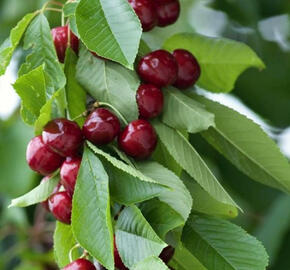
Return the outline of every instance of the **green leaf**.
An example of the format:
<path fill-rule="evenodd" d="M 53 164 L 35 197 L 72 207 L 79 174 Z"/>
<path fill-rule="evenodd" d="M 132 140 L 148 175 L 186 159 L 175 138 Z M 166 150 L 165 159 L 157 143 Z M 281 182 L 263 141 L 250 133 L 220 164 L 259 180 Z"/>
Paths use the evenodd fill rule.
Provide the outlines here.
<path fill-rule="evenodd" d="M 232 90 L 239 75 L 248 68 L 253 67 L 261 69 L 265 68 L 265 65 L 252 49 L 245 44 L 236 41 L 223 38 L 216 38 L 208 37 L 198 34 L 181 33 L 183 34 L 177 34 L 169 38 L 164 44 L 164 48 L 170 51 L 181 48 L 188 50 L 195 55 L 201 67 L 201 76 L 197 83 L 200 86 L 212 92 L 228 92 Z"/>
<path fill-rule="evenodd" d="M 17 79 L 13 86 L 15 90 L 21 99 L 21 107 L 23 119 L 27 124 L 33 124 L 38 117 L 39 117 L 40 111 L 42 107 L 46 102 L 46 84 L 44 71 L 42 66 L 40 66 L 35 69 Z"/>
<path fill-rule="evenodd" d="M 127 267 L 131 268 L 138 263 L 149 257 L 156 256 L 156 258 L 167 245 L 159 238 L 150 225 L 146 220 L 139 209 L 135 206 L 131 206 L 124 209 L 120 215 L 117 222 L 116 227 L 116 243 L 118 250 L 123 262 Z"/>
<path fill-rule="evenodd" d="M 174 255 L 169 264 L 173 269 L 178 270 L 207 270 L 197 259 L 197 258 L 192 255 L 182 244 L 183 243 L 179 243 L 177 247 L 176 246 Z"/>
<path fill-rule="evenodd" d="M 86 93 L 83 89 L 78 83 L 76 79 L 76 69 L 77 57 L 74 52 L 70 49 L 69 48 L 66 52 L 65 62 L 65 66 L 64 70 L 66 75 L 67 81 L 66 88 L 65 86 L 66 92 L 66 97 L 69 116 L 72 120 L 80 115 L 84 112 L 86 111 Z M 84 122 L 84 118 L 80 117 L 75 120 L 80 126 L 82 126 Z"/>
<path fill-rule="evenodd" d="M 138 18 L 128 2 L 123 0 L 113 0 L 109 1 L 103 0 L 81 0 L 76 11 L 76 20 L 77 26 L 81 39 L 89 50 L 96 52 L 99 55 L 117 62 L 133 70 L 133 64 L 138 51 L 140 39 L 142 34 L 142 30 L 140 22 Z"/>
<path fill-rule="evenodd" d="M 177 162 L 189 175 L 195 179 L 206 192 L 216 200 L 225 204 L 226 204 L 236 207 L 238 206 L 236 204 L 230 196 L 224 189 L 210 170 L 204 161 L 193 147 L 183 135 L 180 131 L 177 131 L 165 125 L 158 121 L 154 121 L 154 126 L 157 132 L 160 139 L 163 143 L 169 152 L 172 156 Z"/>
<path fill-rule="evenodd" d="M 11 207 L 25 207 L 39 203 L 45 201 L 51 194 L 58 183 L 59 181 L 59 176 L 55 176 L 48 180 L 49 181 L 44 181 L 39 184 L 39 185 L 29 192 L 24 195 L 12 200 L 10 205 L 8 206 Z"/>
<path fill-rule="evenodd" d="M 159 183 L 163 185 L 167 185 L 171 189 L 166 189 L 159 195 L 159 199 L 165 203 L 166 203 L 179 214 L 183 219 L 185 223 L 191 211 L 192 204 L 192 200 L 191 196 L 189 192 L 180 179 L 172 172 L 156 162 L 152 162 L 148 161 L 149 162 L 141 162 L 137 163 L 137 168 L 145 175 L 153 179 Z"/>
<path fill-rule="evenodd" d="M 132 268 L 132 270 L 146 270 L 150 269 L 159 270 L 169 270 L 169 269 L 165 264 L 163 261 L 156 257 L 149 257 L 139 263 Z"/>
<path fill-rule="evenodd" d="M 6 69 L 10 62 L 13 54 L 19 43 L 20 42 L 23 35 L 31 21 L 34 17 L 35 17 L 36 13 L 30 13 L 26 15 L 25 15 L 11 31 L 10 33 L 10 37 L 6 40 L 4 42 L 0 47 L 0 76 L 4 74 L 6 70 Z"/>
<path fill-rule="evenodd" d="M 288 161 L 281 153 L 278 147 L 258 125 L 243 115 L 231 109 L 216 102 L 207 99 L 203 97 L 190 94 L 200 102 L 204 104 L 208 110 L 215 114 L 216 120 L 216 126 L 202 133 L 202 136 L 223 155 L 239 169 L 251 178 L 261 183 L 278 189 L 286 192 L 290 192 L 290 166 Z"/>
<path fill-rule="evenodd" d="M 54 246 L 54 253 L 55 259 L 59 267 L 62 268 L 68 264 L 70 263 L 69 257 L 69 253 L 70 251 L 77 243 L 73 235 L 72 230 L 70 225 L 67 225 L 60 222 L 56 222 L 56 228 L 54 234 L 53 240 Z M 73 257 L 73 259 L 77 259 L 79 256 L 77 249 L 74 249 L 72 253 Z"/>
<path fill-rule="evenodd" d="M 164 96 L 164 105 L 162 117 L 162 121 L 166 124 L 174 128 L 188 131 L 190 133 L 196 133 L 207 129 L 211 126 L 214 126 L 214 115 L 206 110 L 203 105 L 190 98 L 183 94 L 180 90 L 171 87 L 163 90 Z"/>
<path fill-rule="evenodd" d="M 77 78 L 80 83 L 87 91 L 90 95 L 98 101 L 108 102 L 109 103 L 117 108 L 129 122 L 137 119 L 139 115 L 136 100 L 136 92 L 139 86 L 140 82 L 135 72 L 129 70 L 117 64 L 110 61 L 105 61 L 94 56 L 87 50 L 83 46 L 80 51 L 79 60 L 77 66 Z"/>
<path fill-rule="evenodd" d="M 154 230 L 158 235 L 161 239 L 165 239 L 166 234 L 170 231 L 176 228 L 183 226 L 185 222 L 182 216 L 165 203 L 158 200 L 151 200 L 149 201 L 141 204 L 140 209 L 145 218 L 150 224 Z"/>
<path fill-rule="evenodd" d="M 64 6 L 63 7 L 63 12 L 65 17 L 69 17 L 70 16 L 75 15 L 76 9 L 79 2 L 80 1 L 77 1 L 73 2 L 66 2 Z"/>
<path fill-rule="evenodd" d="M 27 29 L 24 39 L 24 50 L 32 49 L 31 53 L 27 56 L 26 61 L 21 67 L 19 71 L 20 76 L 29 72 L 39 66 L 44 64 L 44 70 L 48 75 L 51 82 L 54 88 L 54 91 L 48 93 L 50 96 L 55 91 L 65 86 L 66 79 L 63 71 L 57 57 L 54 46 L 50 30 L 49 24 L 46 18 L 43 14 L 39 14 L 31 23 Z"/>
<path fill-rule="evenodd" d="M 80 245 L 85 249 L 105 267 L 110 270 L 114 270 L 113 243 L 113 233 L 111 221 L 109 188 L 109 181 L 108 176 L 100 160 L 86 147 L 84 151 L 73 198 L 72 219 L 72 228 L 74 236 Z"/>
<path fill-rule="evenodd" d="M 231 205 L 222 203 L 216 200 L 212 197 L 195 181 L 185 172 L 183 172 L 181 178 L 189 191 L 191 195 L 194 199 L 193 201 L 192 210 L 201 213 L 206 214 L 211 216 L 215 216 L 229 218 L 233 218 L 237 217 L 238 213 L 238 212 L 237 208 Z"/>
<path fill-rule="evenodd" d="M 264 270 L 268 264 L 268 257 L 264 248 L 260 242 L 253 237 L 249 235 L 241 228 L 227 221 L 213 218 L 203 218 L 195 216 L 191 216 L 183 230 L 182 241 L 185 247 L 191 253 L 207 268 L 211 270 L 218 270 L 222 269 L 227 270 Z"/>

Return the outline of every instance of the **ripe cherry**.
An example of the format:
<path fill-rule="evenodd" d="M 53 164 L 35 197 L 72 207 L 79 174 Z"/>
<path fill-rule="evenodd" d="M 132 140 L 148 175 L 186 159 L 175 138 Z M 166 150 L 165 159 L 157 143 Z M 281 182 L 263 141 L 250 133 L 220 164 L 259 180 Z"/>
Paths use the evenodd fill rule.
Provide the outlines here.
<path fill-rule="evenodd" d="M 46 200 L 41 203 L 44 208 L 48 211 L 49 211 L 48 200 L 48 199 Z M 59 190 L 61 185 L 59 183 L 54 189 L 51 195 L 57 193 Z M 48 180 L 51 179 L 51 176 L 47 176 L 45 177 L 41 180 L 41 184 L 42 183 L 46 181 L 50 181 Z"/>
<path fill-rule="evenodd" d="M 168 52 L 164 50 L 158 50 L 148 54 L 141 59 L 138 66 L 138 73 L 141 78 L 144 82 L 150 83 L 159 87 L 164 87 L 172 84 L 176 81 L 178 70 L 177 62 L 173 56 Z"/>
<path fill-rule="evenodd" d="M 66 26 L 57 27 L 52 29 L 51 32 L 56 50 L 58 57 L 60 62 L 63 63 L 65 58 L 65 54 L 68 44 L 68 40 L 69 28 L 66 24 Z M 78 37 L 76 37 L 70 30 L 70 44 L 71 48 L 75 51 L 76 54 L 78 54 L 79 46 L 79 42 Z"/>
<path fill-rule="evenodd" d="M 72 199 L 67 191 L 61 191 L 63 192 L 58 192 L 50 196 L 48 200 L 49 209 L 56 219 L 63 223 L 68 224 L 72 223 L 71 222 Z"/>
<path fill-rule="evenodd" d="M 173 56 L 174 56 L 178 64 L 178 74 L 176 82 L 174 84 L 177 88 L 184 89 L 193 86 L 198 79 L 199 79 L 201 72 L 201 70 L 198 62 L 196 59 L 189 51 L 181 49 L 178 49 L 173 52 Z"/>
<path fill-rule="evenodd" d="M 148 119 L 156 117 L 162 112 L 163 106 L 163 94 L 161 90 L 155 86 L 150 84 L 141 84 L 139 88 L 138 89 L 136 97 L 140 115 L 140 117 L 144 119 Z"/>
<path fill-rule="evenodd" d="M 76 122 L 71 121 L 64 118 L 59 118 L 51 121 L 45 126 L 42 133 L 43 141 L 46 145 L 50 147 L 50 149 L 59 154 L 63 156 L 74 156 L 78 154 L 79 149 L 83 142 L 83 137 L 82 132 Z"/>
<path fill-rule="evenodd" d="M 85 259 L 81 258 L 82 259 L 78 259 L 72 262 L 63 268 L 63 270 L 96 270 L 96 268 L 93 263 Z"/>
<path fill-rule="evenodd" d="M 113 113 L 108 110 L 104 108 L 98 108 L 92 112 L 87 118 L 84 124 L 83 129 L 83 133 L 86 139 L 97 145 L 104 145 L 109 143 L 113 141 L 120 131 L 120 124 L 119 120 Z"/>
<path fill-rule="evenodd" d="M 145 120 L 140 119 L 132 122 L 128 125 L 126 127 L 120 135 L 118 139 L 119 147 L 128 155 L 137 159 L 144 159 L 149 157 L 156 148 L 157 141 L 157 137 L 154 129 L 149 122 Z"/>
<path fill-rule="evenodd" d="M 171 246 L 167 246 L 167 247 L 163 249 L 163 250 L 159 256 L 159 257 L 165 264 L 169 264 L 168 263 L 172 258 L 174 254 L 175 251 L 173 247 Z"/>
<path fill-rule="evenodd" d="M 60 171 L 61 183 L 69 194 L 72 196 L 73 195 L 76 182 L 80 165 L 81 163 L 81 158 L 77 157 L 72 157 L 74 158 L 68 157 L 64 162 L 61 167 Z"/>
<path fill-rule="evenodd" d="M 154 28 L 157 24 L 157 14 L 152 0 L 128 0 L 130 4 L 136 13 L 140 20 L 142 25 L 143 31 L 145 32 L 149 31 Z"/>
<path fill-rule="evenodd" d="M 157 12 L 158 24 L 158 26 L 163 27 L 170 25 L 176 22 L 179 16 L 180 12 L 180 5 L 179 0 L 154 0 L 155 7 Z"/>
<path fill-rule="evenodd" d="M 115 267 L 116 267 L 120 270 L 129 270 L 123 263 L 117 248 L 116 243 L 115 236 L 114 238 L 114 255 Z"/>
<path fill-rule="evenodd" d="M 52 151 L 45 145 L 43 141 L 42 136 L 37 136 L 32 139 L 27 146 L 26 157 L 27 162 L 31 169 L 43 175 L 48 175 L 52 173 L 60 167 L 63 161 L 63 158 L 58 154 Z"/>

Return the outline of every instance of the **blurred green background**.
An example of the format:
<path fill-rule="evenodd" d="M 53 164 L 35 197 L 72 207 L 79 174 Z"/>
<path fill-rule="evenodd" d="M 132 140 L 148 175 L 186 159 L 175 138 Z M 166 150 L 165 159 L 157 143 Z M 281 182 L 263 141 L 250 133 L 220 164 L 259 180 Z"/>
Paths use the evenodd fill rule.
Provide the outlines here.
<path fill-rule="evenodd" d="M 157 29 L 143 37 L 156 47 L 160 46 L 165 38 L 177 32 L 192 31 L 211 36 L 222 36 L 244 42 L 252 47 L 267 65 L 267 69 L 261 72 L 253 69 L 246 71 L 238 80 L 234 91 L 230 96 L 222 95 L 211 95 L 211 97 L 230 106 L 246 114 L 262 125 L 265 130 L 273 137 L 289 158 L 290 129 L 290 0 L 182 0 L 182 15 L 177 24 L 165 29 Z M 27 143 L 33 135 L 32 129 L 21 122 L 17 107 L 13 113 L 0 115 L 0 269 L 7 270 L 15 269 L 20 270 L 36 270 L 57 269 L 53 263 L 52 236 L 54 225 L 53 221 L 40 206 L 25 209 L 7 209 L 10 200 L 28 191 L 39 183 L 40 177 L 30 171 L 25 161 L 25 151 Z M 201 154 L 205 156 L 209 163 L 227 188 L 243 208 L 245 212 L 234 221 L 263 242 L 270 256 L 270 270 L 290 270 L 290 196 L 263 186 L 251 180 L 246 176 L 238 171 L 226 160 L 211 148 L 207 144 L 199 135 L 192 135 L 191 141 Z M 46 1 L 40 0 L 0 0 L 0 43 L 8 36 L 10 30 L 23 15 L 40 7 Z M 0 80 L 1 113 L 12 109 L 6 108 L 5 97 L 12 95 L 5 82 L 7 76 Z M 48 14 L 52 28 L 60 23 L 59 14 Z M 23 53 L 18 51 L 13 63 L 14 68 L 23 60 Z"/>

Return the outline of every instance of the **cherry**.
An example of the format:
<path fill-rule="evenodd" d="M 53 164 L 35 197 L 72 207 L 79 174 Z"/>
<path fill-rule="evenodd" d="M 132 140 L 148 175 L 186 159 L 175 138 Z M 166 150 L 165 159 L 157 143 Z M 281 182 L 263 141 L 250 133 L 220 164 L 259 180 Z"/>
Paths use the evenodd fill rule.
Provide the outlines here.
<path fill-rule="evenodd" d="M 128 0 L 130 4 L 136 13 L 140 20 L 142 25 L 143 31 L 145 32 L 149 31 L 154 28 L 157 24 L 157 16 L 153 1 L 151 0 Z"/>
<path fill-rule="evenodd" d="M 123 263 L 117 248 L 116 243 L 115 236 L 114 238 L 114 255 L 115 267 L 116 267 L 120 270 L 129 270 Z"/>
<path fill-rule="evenodd" d="M 59 154 L 63 156 L 74 156 L 78 154 L 79 149 L 83 142 L 83 137 L 82 132 L 76 122 L 71 121 L 64 118 L 59 118 L 51 121 L 47 124 L 45 126 L 42 133 L 43 140 L 46 145 L 50 147 L 50 149 Z"/>
<path fill-rule="evenodd" d="M 178 74 L 177 79 L 174 85 L 178 88 L 183 89 L 187 88 L 194 85 L 195 82 L 199 79 L 201 72 L 201 70 L 198 62 L 196 59 L 189 51 L 181 49 L 178 49 L 173 52 L 173 56 L 174 56 L 178 64 Z"/>
<path fill-rule="evenodd" d="M 155 86 L 150 84 L 141 84 L 137 91 L 137 93 L 136 97 L 140 115 L 141 118 L 148 119 L 156 117 L 162 112 L 163 106 L 163 94 L 161 90 Z"/>
<path fill-rule="evenodd" d="M 61 167 L 60 171 L 61 183 L 69 194 L 72 196 L 73 195 L 76 182 L 81 162 L 81 158 L 77 157 L 68 157 L 64 162 Z"/>
<path fill-rule="evenodd" d="M 68 34 L 69 28 L 66 24 L 66 26 L 57 27 L 52 29 L 51 32 L 56 50 L 58 57 L 59 61 L 64 64 L 65 54 L 68 44 Z M 78 54 L 79 46 L 79 42 L 78 37 L 76 37 L 70 30 L 70 44 L 71 48 L 75 51 L 76 54 Z"/>
<path fill-rule="evenodd" d="M 48 200 L 48 199 L 46 200 L 41 203 L 44 208 L 48 211 L 49 211 Z M 52 193 L 53 194 L 57 193 L 59 190 L 61 185 L 59 183 L 54 189 Z M 49 180 L 50 178 L 51 180 L 51 176 L 47 176 L 45 177 L 41 180 L 41 184 L 42 183 Z"/>
<path fill-rule="evenodd" d="M 154 2 L 157 14 L 158 22 L 158 26 L 163 27 L 170 25 L 176 22 L 179 16 L 180 12 L 180 5 L 179 0 L 154 0 Z"/>
<path fill-rule="evenodd" d="M 63 268 L 63 270 L 96 270 L 96 268 L 93 263 L 85 259 L 81 258 L 72 262 Z"/>
<path fill-rule="evenodd" d="M 128 155 L 133 157 L 137 159 L 144 159 L 149 157 L 156 148 L 157 141 L 157 137 L 154 129 L 149 122 L 145 120 L 140 119 L 132 122 L 128 125 L 126 127 L 120 135 L 118 139 L 119 147 Z"/>
<path fill-rule="evenodd" d="M 50 196 L 48 200 L 49 209 L 56 219 L 63 223 L 68 224 L 72 223 L 71 222 L 72 199 L 67 191 L 61 191 L 63 192 L 58 192 Z"/>
<path fill-rule="evenodd" d="M 27 146 L 26 157 L 27 162 L 31 169 L 43 175 L 48 175 L 52 173 L 60 167 L 63 161 L 63 158 L 58 154 L 52 151 L 45 145 L 43 141 L 42 136 L 37 136 L 32 139 Z"/>
<path fill-rule="evenodd" d="M 120 130 L 120 124 L 119 120 L 113 113 L 108 110 L 104 108 L 98 108 L 92 112 L 87 118 L 84 124 L 83 129 L 83 133 L 86 139 L 97 145 L 104 145 L 109 143 L 113 141 L 115 137 L 119 134 Z"/>
<path fill-rule="evenodd" d="M 150 83 L 159 87 L 164 87 L 174 83 L 176 80 L 178 72 L 178 68 L 177 63 L 174 57 L 168 52 L 164 50 L 158 50 L 148 54 L 141 59 L 138 66 L 138 73 L 142 80 L 148 83 Z"/>
<path fill-rule="evenodd" d="M 165 264 L 169 264 L 168 263 L 172 258 L 174 254 L 175 251 L 173 247 L 171 246 L 167 246 L 167 247 L 163 249 L 163 250 L 159 256 L 159 257 Z"/>

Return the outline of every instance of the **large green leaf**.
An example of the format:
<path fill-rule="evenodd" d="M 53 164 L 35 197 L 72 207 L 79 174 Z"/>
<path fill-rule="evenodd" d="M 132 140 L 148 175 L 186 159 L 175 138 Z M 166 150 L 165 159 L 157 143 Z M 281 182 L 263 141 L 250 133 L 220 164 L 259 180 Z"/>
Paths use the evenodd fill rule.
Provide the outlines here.
<path fill-rule="evenodd" d="M 218 103 L 197 95 L 191 94 L 191 96 L 195 98 L 200 102 L 204 104 L 208 110 L 215 114 L 216 120 L 216 126 L 202 133 L 202 136 L 214 147 L 239 169 L 251 178 L 266 185 L 288 192 L 290 191 L 290 166 L 288 161 L 281 153 L 278 147 L 258 125 L 243 115 L 229 108 Z"/>
<path fill-rule="evenodd" d="M 90 50 L 95 52 L 99 55 L 117 62 L 133 70 L 133 64 L 138 51 L 140 39 L 142 34 L 142 29 L 138 18 L 128 2 L 123 0 L 113 0 L 109 1 L 103 0 L 81 0 L 76 11 L 76 20 L 78 31 L 83 42 Z"/>
<path fill-rule="evenodd" d="M 109 61 L 105 61 L 95 57 L 83 47 L 80 50 L 79 60 L 77 66 L 77 78 L 80 83 L 87 91 L 90 95 L 98 101 L 108 102 L 117 108 L 125 117 L 129 122 L 137 119 L 139 114 L 136 102 L 136 92 L 140 83 L 136 73 L 125 68 L 115 63 Z"/>
<path fill-rule="evenodd" d="M 25 15 L 11 31 L 10 33 L 10 37 L 6 40 L 4 42 L 0 47 L 0 76 L 4 74 L 8 65 L 10 63 L 13 53 L 17 47 L 23 35 L 31 21 L 34 17 L 35 17 L 36 13 L 28 13 L 30 14 Z"/>
<path fill-rule="evenodd" d="M 109 188 L 109 181 L 108 176 L 100 160 L 86 147 L 84 151 L 73 198 L 72 219 L 72 229 L 75 237 L 79 244 L 103 265 L 110 270 L 114 270 L 113 245 L 113 233 L 111 221 Z"/>
<path fill-rule="evenodd" d="M 39 117 L 40 111 L 42 107 L 46 102 L 46 84 L 44 71 L 42 66 L 40 66 L 35 69 L 22 76 L 17 79 L 13 86 L 15 90 L 21 99 L 21 105 L 22 117 L 25 123 L 29 124 L 33 124 L 38 117 Z"/>
<path fill-rule="evenodd" d="M 268 263 L 268 257 L 264 248 L 260 242 L 253 237 L 249 235 L 239 227 L 227 221 L 220 219 L 191 216 L 183 230 L 182 241 L 186 249 L 191 253 L 207 268 L 211 270 L 218 270 L 222 269 L 227 270 L 265 270 Z"/>
<path fill-rule="evenodd" d="M 184 171 L 183 170 L 182 176 L 181 178 L 189 191 L 191 195 L 194 199 L 193 201 L 192 210 L 201 213 L 206 214 L 212 216 L 216 216 L 229 218 L 233 218 L 237 217 L 238 213 L 238 209 L 237 208 L 233 206 L 228 204 L 222 203 L 218 201 L 212 197 L 195 181 Z"/>
<path fill-rule="evenodd" d="M 66 52 L 65 62 L 65 66 L 64 70 L 66 75 L 67 81 L 65 89 L 66 91 L 66 96 L 68 111 L 70 118 L 72 119 L 79 116 L 84 112 L 86 111 L 86 93 L 83 89 L 78 83 L 76 79 L 76 69 L 77 57 L 74 52 L 70 49 L 69 48 Z M 84 117 L 80 117 L 75 120 L 81 127 L 84 122 Z"/>
<path fill-rule="evenodd" d="M 192 205 L 192 199 L 190 194 L 187 189 L 184 185 L 182 181 L 172 172 L 156 162 L 137 162 L 137 168 L 145 175 L 153 179 L 162 185 L 166 185 L 170 187 L 170 189 L 166 189 L 159 195 L 159 199 L 167 204 L 179 214 L 183 219 L 185 223 L 190 213 Z"/>
<path fill-rule="evenodd" d="M 25 207 L 45 201 L 51 194 L 58 183 L 59 181 L 59 176 L 55 176 L 48 180 L 49 181 L 44 181 L 39 184 L 39 185 L 29 192 L 24 195 L 12 200 L 10 205 L 8 206 L 11 207 Z"/>
<path fill-rule="evenodd" d="M 207 129 L 211 126 L 214 126 L 214 115 L 206 110 L 203 105 L 190 98 L 183 94 L 180 90 L 171 87 L 163 90 L 165 100 L 164 101 L 164 105 L 162 117 L 162 121 L 166 124 L 174 128 L 189 131 L 187 132 L 194 133 L 199 132 Z"/>
<path fill-rule="evenodd" d="M 70 263 L 69 256 L 70 251 L 77 243 L 73 235 L 72 230 L 70 225 L 67 225 L 60 222 L 56 222 L 56 228 L 54 234 L 53 240 L 54 246 L 54 253 L 55 259 L 59 267 L 62 268 L 68 264 Z M 72 253 L 72 257 L 73 259 L 77 259 L 79 255 L 77 249 L 74 249 Z"/>
<path fill-rule="evenodd" d="M 116 225 L 116 243 L 118 250 L 123 262 L 127 267 L 132 268 L 133 266 L 147 258 L 154 256 L 158 256 L 166 245 L 157 235 L 154 231 L 150 225 L 146 220 L 139 209 L 135 206 L 130 206 L 125 208 L 120 215 Z"/>
<path fill-rule="evenodd" d="M 32 70 L 41 65 L 45 64 L 44 67 L 45 72 L 50 76 L 47 78 L 53 86 L 55 91 L 59 89 L 64 87 L 66 79 L 63 71 L 57 57 L 52 38 L 50 31 L 49 23 L 46 18 L 43 14 L 39 14 L 31 23 L 27 29 L 24 39 L 24 50 L 32 49 L 31 53 L 27 56 L 26 61 L 21 67 L 19 71 L 20 76 L 27 73 Z M 52 95 L 54 91 L 50 90 L 48 94 Z"/>
<path fill-rule="evenodd" d="M 198 85 L 212 92 L 229 92 L 234 88 L 235 82 L 239 75 L 245 70 L 250 67 L 254 67 L 262 69 L 266 66 L 264 64 L 252 49 L 245 44 L 235 41 L 223 38 L 212 38 L 197 34 L 181 33 L 183 34 L 177 34 L 169 38 L 164 44 L 164 48 L 170 51 L 182 48 L 189 51 L 195 55 L 201 67 L 201 76 L 198 81 Z"/>
<path fill-rule="evenodd" d="M 180 131 L 177 131 L 165 125 L 158 121 L 154 121 L 154 126 L 157 132 L 160 139 L 166 147 L 168 151 L 181 167 L 186 170 L 189 175 L 195 179 L 206 192 L 216 200 L 225 204 L 237 207 L 236 203 L 233 200 L 218 181 L 214 175 L 210 170 L 204 161 L 197 152 Z"/>
<path fill-rule="evenodd" d="M 159 270 L 169 270 L 169 269 L 165 264 L 163 261 L 156 257 L 150 257 L 142 261 L 133 267 L 132 270 L 146 270 L 150 269 Z"/>

